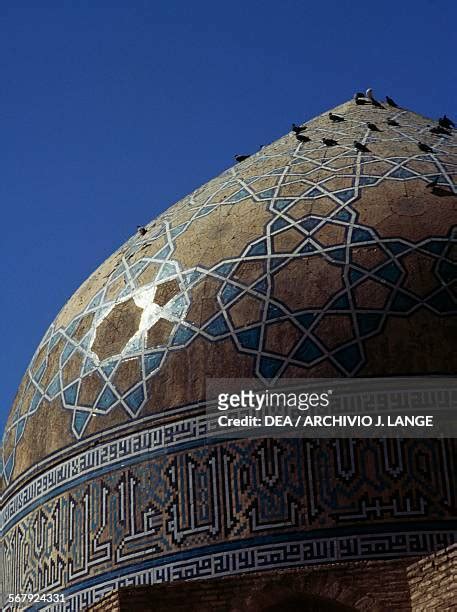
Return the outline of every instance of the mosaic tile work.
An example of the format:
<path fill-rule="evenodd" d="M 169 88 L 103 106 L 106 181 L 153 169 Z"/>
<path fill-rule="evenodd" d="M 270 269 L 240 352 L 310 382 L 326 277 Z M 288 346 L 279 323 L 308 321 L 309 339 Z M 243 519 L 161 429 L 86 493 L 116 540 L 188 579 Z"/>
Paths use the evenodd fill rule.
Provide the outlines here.
<path fill-rule="evenodd" d="M 396 449 L 382 441 L 316 444 L 303 441 L 294 447 L 272 442 L 265 447 L 245 442 L 211 449 L 204 445 L 201 421 L 206 377 L 257 377 L 261 379 L 412 374 L 456 374 L 457 356 L 450 339 L 456 334 L 457 186 L 457 144 L 455 132 L 431 134 L 432 122 L 409 111 L 361 106 L 349 102 L 334 110 L 345 119 L 336 125 L 325 114 L 307 123 L 308 143 L 288 134 L 184 198 L 122 246 L 79 289 L 56 318 L 37 349 L 19 389 L 3 438 L 5 548 L 15 587 L 63 588 L 74 595 L 75 607 L 117 582 L 215 576 L 226 571 L 244 571 L 335 559 L 409 555 L 443 546 L 453 537 L 450 522 L 455 505 L 451 463 L 455 461 L 455 447 L 443 442 L 403 441 Z M 26 558 L 28 570 L 18 572 L 13 560 Z M 321 138 L 333 138 L 338 144 L 326 147 Z M 430 144 L 432 152 L 421 151 L 418 142 Z M 357 151 L 353 140 L 362 143 L 369 151 Z M 146 429 L 154 426 L 152 447 Z M 173 502 L 175 490 L 186 491 Z M 319 530 L 332 530 L 333 540 Z M 122 566 L 122 577 L 112 574 Z"/>
<path fill-rule="evenodd" d="M 89 279 L 48 330 L 29 367 L 7 425 L 3 453 L 6 482 L 12 478 L 16 449 L 31 419 L 48 403 L 64 414 L 66 444 L 83 437 L 91 419 L 104 420 L 114 409 L 133 420 L 154 402 L 148 391 L 172 353 L 182 351 L 197 339 L 213 348 L 228 338 L 236 352 L 250 357 L 246 374 L 273 379 L 291 371 L 291 366 L 308 369 L 324 363 L 330 376 L 361 374 L 369 361 L 366 340 L 379 334 L 393 316 L 404 318 L 425 310 L 439 317 L 457 312 L 455 298 L 457 145 L 454 136 L 430 134 L 430 121 L 400 109 L 394 116 L 400 126 L 392 127 L 385 123 L 388 111 L 348 105 L 338 109 L 347 119 L 336 127 L 325 115 L 309 124 L 310 143 L 299 143 L 293 134 L 286 136 L 201 188 L 153 222 L 144 236 L 136 235 L 104 265 L 103 278 Z M 424 154 L 416 144 L 421 139 L 433 144 L 434 153 Z M 360 153 L 351 145 L 354 138 L 366 144 L 371 153 Z M 339 145 L 326 148 L 320 138 L 332 135 Z M 382 131 L 372 132 L 365 122 L 376 121 Z M 193 396 L 181 403 L 203 398 Z M 437 187 L 426 189 L 436 179 Z"/>
<path fill-rule="evenodd" d="M 91 450 L 78 456 L 79 471 L 62 473 L 51 495 L 45 495 L 44 486 L 30 495 L 31 504 L 23 516 L 9 514 L 4 546 L 4 561 L 7 588 L 15 592 L 62 591 L 69 595 L 68 609 L 78 610 L 119 584 L 138 584 L 168 580 L 208 578 L 236 573 L 333 561 L 414 556 L 446 546 L 454 541 L 456 498 L 451 485 L 457 447 L 455 441 L 383 440 L 308 441 L 304 440 L 247 440 L 185 449 L 192 436 L 175 438 L 172 452 L 163 452 L 163 439 L 152 430 L 142 432 L 137 445 L 120 440 L 112 445 L 110 469 L 100 474 L 99 469 L 109 458 L 102 448 L 95 458 Z M 157 441 L 155 455 L 146 455 L 148 434 Z M 421 464 L 421 478 L 410 475 Z"/>

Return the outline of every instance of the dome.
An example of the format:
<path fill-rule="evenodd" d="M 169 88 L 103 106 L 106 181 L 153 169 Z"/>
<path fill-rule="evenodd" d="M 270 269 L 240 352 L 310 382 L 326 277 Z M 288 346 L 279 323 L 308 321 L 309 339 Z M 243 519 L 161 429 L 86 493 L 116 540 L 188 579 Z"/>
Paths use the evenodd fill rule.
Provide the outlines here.
<path fill-rule="evenodd" d="M 292 563 L 330 561 L 346 558 L 370 558 L 410 554 L 422 546 L 429 550 L 449 536 L 455 498 L 448 475 L 455 447 L 451 441 L 301 441 L 247 440 L 202 447 L 191 430 L 178 429 L 184 417 L 203 414 L 207 377 L 286 378 L 456 374 L 457 356 L 452 338 L 456 336 L 457 144 L 454 134 L 431 134 L 432 121 L 404 109 L 355 104 L 352 100 L 333 110 L 345 120 L 333 122 L 326 113 L 306 123 L 307 142 L 289 133 L 180 200 L 125 243 L 90 276 L 59 313 L 39 345 L 21 383 L 5 429 L 3 442 L 5 543 L 7 556 L 18 554 L 12 542 L 19 529 L 29 534 L 34 520 L 48 526 L 65 515 L 68 533 L 59 532 L 56 543 L 36 544 L 21 585 L 52 584 L 53 579 L 79 597 L 112 580 L 114 568 L 143 581 L 145 571 L 163 571 L 164 580 L 209 574 L 210 555 L 238 550 L 237 567 L 243 572 L 242 553 L 274 540 Z M 254 476 L 265 459 L 274 489 Z M 91 518 L 90 544 L 72 530 Z M 245 571 L 262 568 L 262 561 L 249 559 Z M 232 482 L 232 498 L 223 497 L 227 482 Z M 385 536 L 376 548 L 381 524 Z M 267 458 L 277 452 L 278 464 Z M 174 560 L 178 550 L 183 566 Z"/>

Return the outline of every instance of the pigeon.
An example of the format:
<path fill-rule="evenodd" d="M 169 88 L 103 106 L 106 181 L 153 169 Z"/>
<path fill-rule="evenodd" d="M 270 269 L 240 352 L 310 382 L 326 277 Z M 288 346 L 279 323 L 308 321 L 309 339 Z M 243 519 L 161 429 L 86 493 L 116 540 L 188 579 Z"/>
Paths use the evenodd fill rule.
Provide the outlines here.
<path fill-rule="evenodd" d="M 420 149 L 425 152 L 430 153 L 434 152 L 433 151 L 433 148 L 426 144 L 419 141 L 418 144 L 419 149 Z"/>
<path fill-rule="evenodd" d="M 142 226 L 137 226 L 137 231 L 140 236 L 144 236 L 147 232 L 146 228 Z"/>
<path fill-rule="evenodd" d="M 398 106 L 394 100 L 388 96 L 386 96 L 386 101 L 388 105 L 393 107 L 397 108 Z"/>
<path fill-rule="evenodd" d="M 367 146 L 357 141 L 354 141 L 353 143 L 355 149 L 361 152 L 368 152 L 370 151 Z"/>
<path fill-rule="evenodd" d="M 377 126 L 377 125 L 373 123 L 367 122 L 367 127 L 372 131 L 381 131 Z"/>
<path fill-rule="evenodd" d="M 328 138 L 323 138 L 322 141 L 327 147 L 329 147 L 337 145 L 338 143 L 336 140 Z"/>
<path fill-rule="evenodd" d="M 447 129 L 453 127 L 451 128 L 455 128 L 455 123 L 445 115 L 438 120 L 440 126 L 445 128 Z"/>
<path fill-rule="evenodd" d="M 366 98 L 370 101 L 372 105 L 378 108 L 383 108 L 382 104 L 379 103 L 374 97 L 372 88 L 368 88 L 366 92 Z"/>
<path fill-rule="evenodd" d="M 299 134 L 301 132 L 306 130 L 306 126 L 303 126 L 297 125 L 294 123 L 292 123 L 292 130 L 295 134 Z"/>
<path fill-rule="evenodd" d="M 443 188 L 439 186 L 435 186 L 432 190 L 433 195 L 440 197 L 451 197 L 454 195 L 452 191 L 447 188 Z"/>
<path fill-rule="evenodd" d="M 431 189 L 433 190 L 438 184 L 440 177 L 441 176 L 436 176 L 434 180 L 427 184 L 426 187 L 427 189 Z"/>
<path fill-rule="evenodd" d="M 398 126 L 400 125 L 396 120 L 388 118 L 386 122 L 388 125 L 393 126 Z"/>
<path fill-rule="evenodd" d="M 356 92 L 354 95 L 354 100 L 356 104 L 361 105 L 365 104 L 366 103 L 365 94 L 362 92 Z"/>
<path fill-rule="evenodd" d="M 330 112 L 329 115 L 329 119 L 334 122 L 344 122 L 345 120 L 342 116 L 335 114 L 334 114 Z"/>
<path fill-rule="evenodd" d="M 243 161 L 249 158 L 252 155 L 242 155 L 238 154 L 234 156 L 234 158 L 238 163 Z"/>
<path fill-rule="evenodd" d="M 432 128 L 429 131 L 434 134 L 441 135 L 445 135 L 450 136 L 451 134 L 451 132 L 439 125 Z"/>
<path fill-rule="evenodd" d="M 307 136 L 303 134 L 299 133 L 297 134 L 296 135 L 296 139 L 301 142 L 309 142 L 311 139 Z"/>

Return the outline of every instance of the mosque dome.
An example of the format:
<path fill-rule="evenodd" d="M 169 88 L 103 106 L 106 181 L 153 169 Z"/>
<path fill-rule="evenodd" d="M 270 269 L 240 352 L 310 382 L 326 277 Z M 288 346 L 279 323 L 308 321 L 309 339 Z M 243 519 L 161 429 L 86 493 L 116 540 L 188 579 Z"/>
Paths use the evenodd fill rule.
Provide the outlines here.
<path fill-rule="evenodd" d="M 18 556 L 18 532 L 31 541 L 27 570 L 16 570 L 17 593 L 29 586 L 38 590 L 54 584 L 88 603 L 121 576 L 145 582 L 152 571 L 156 581 L 211 576 L 230 564 L 231 572 L 337 560 L 405 556 L 421 548 L 429 551 L 450 538 L 456 495 L 452 469 L 456 447 L 450 440 L 248 440 L 204 445 L 182 421 L 203 414 L 207 378 L 287 378 L 455 374 L 457 370 L 456 334 L 457 184 L 457 141 L 454 133 L 431 133 L 434 122 L 407 110 L 349 102 L 332 110 L 345 120 L 333 122 L 326 113 L 308 122 L 301 141 L 292 132 L 265 147 L 176 203 L 126 242 L 89 277 L 58 314 L 39 345 L 21 383 L 5 429 L 3 444 L 5 554 L 12 568 Z M 279 550 L 258 555 L 251 553 L 268 543 Z M 262 462 L 271 473 L 262 481 Z"/>

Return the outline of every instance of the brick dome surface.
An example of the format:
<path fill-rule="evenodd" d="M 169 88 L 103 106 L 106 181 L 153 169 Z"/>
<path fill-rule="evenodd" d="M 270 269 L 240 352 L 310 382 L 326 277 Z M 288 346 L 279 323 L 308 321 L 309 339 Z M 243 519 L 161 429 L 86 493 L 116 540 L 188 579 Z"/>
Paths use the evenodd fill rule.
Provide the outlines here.
<path fill-rule="evenodd" d="M 115 580 L 148 581 L 147 572 L 162 572 L 166 579 L 215 575 L 231 564 L 239 571 L 314 562 L 413 554 L 414 550 L 431 550 L 452 538 L 451 519 L 455 510 L 455 444 L 450 441 L 355 441 L 255 440 L 205 446 L 183 422 L 202 413 L 207 377 L 326 377 L 455 374 L 457 370 L 456 334 L 457 178 L 457 140 L 453 129 L 447 135 L 429 132 L 435 122 L 403 109 L 350 103 L 333 109 L 345 121 L 333 122 L 326 113 L 306 123 L 307 143 L 290 133 L 226 171 L 167 210 L 105 261 L 69 300 L 45 334 L 22 381 L 8 420 L 3 441 L 5 554 L 13 565 L 18 555 L 28 554 L 27 568 L 13 574 L 20 586 L 57 583 L 81 602 L 91 601 Z M 271 552 L 252 552 L 273 541 Z M 352 142 L 361 142 L 367 150 L 358 152 Z M 337 143 L 327 147 L 322 138 L 333 138 Z M 151 452 L 150 439 L 159 440 Z M 422 151 L 420 141 L 432 147 Z"/>

